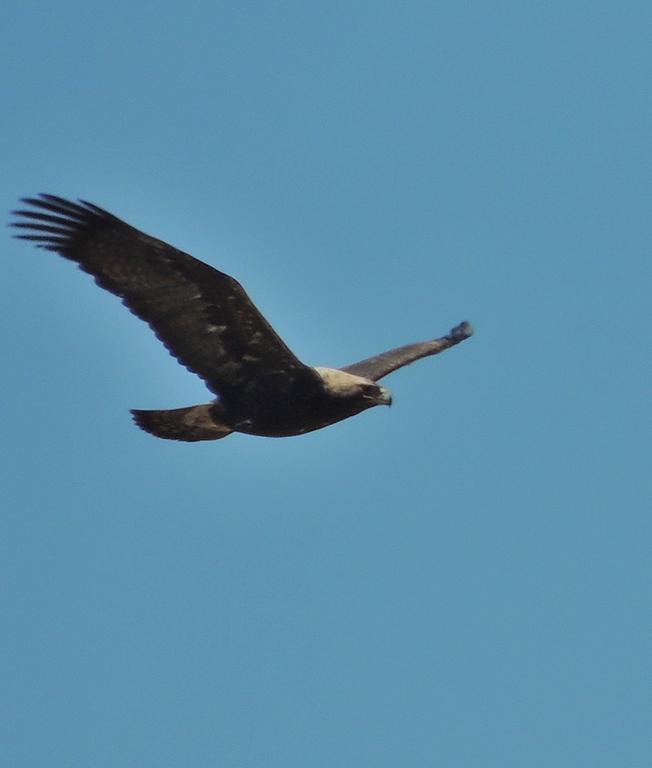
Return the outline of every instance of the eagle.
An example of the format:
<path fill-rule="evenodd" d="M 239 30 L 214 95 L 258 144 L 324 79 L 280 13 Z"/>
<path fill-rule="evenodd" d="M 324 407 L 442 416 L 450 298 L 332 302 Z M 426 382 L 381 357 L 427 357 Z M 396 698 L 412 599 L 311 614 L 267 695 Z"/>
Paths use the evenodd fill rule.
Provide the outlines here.
<path fill-rule="evenodd" d="M 104 209 L 83 200 L 73 202 L 54 195 L 43 194 L 20 201 L 30 207 L 14 211 L 19 239 L 34 241 L 36 245 L 77 263 L 99 286 L 118 296 L 129 310 L 148 324 L 159 339 L 179 362 L 202 379 L 215 397 L 210 403 L 167 410 L 131 410 L 135 423 L 142 429 L 159 438 L 191 442 L 220 439 L 234 432 L 271 437 L 300 435 L 331 425 L 375 406 L 392 404 L 391 392 L 377 383 L 386 375 L 418 359 L 439 353 L 472 336 L 470 323 L 462 322 L 441 338 L 402 346 L 338 369 L 305 365 L 293 354 L 249 298 L 242 286 L 232 277 L 135 228 Z"/>

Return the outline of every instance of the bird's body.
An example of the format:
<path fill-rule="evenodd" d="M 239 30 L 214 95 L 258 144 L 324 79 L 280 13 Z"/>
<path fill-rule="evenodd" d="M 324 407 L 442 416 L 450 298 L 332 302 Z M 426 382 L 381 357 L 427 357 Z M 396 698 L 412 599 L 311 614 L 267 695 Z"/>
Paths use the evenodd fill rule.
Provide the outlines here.
<path fill-rule="evenodd" d="M 192 442 L 219 439 L 235 431 L 249 434 L 276 437 L 304 434 L 349 417 L 374 406 L 392 402 L 388 391 L 376 383 L 381 377 L 421 357 L 433 355 L 471 336 L 472 328 L 464 322 L 442 338 L 401 347 L 341 369 L 309 367 L 298 360 L 255 307 L 240 284 L 231 277 L 161 241 L 148 236 L 95 205 L 81 201 L 77 204 L 49 194 L 23 200 L 33 208 L 14 212 L 22 219 L 13 225 L 23 231 L 19 236 L 78 263 L 100 286 L 117 295 L 134 314 L 146 321 L 172 354 L 191 371 L 199 375 L 217 397 L 212 403 L 161 411 L 131 411 L 138 426 L 159 437 Z"/>

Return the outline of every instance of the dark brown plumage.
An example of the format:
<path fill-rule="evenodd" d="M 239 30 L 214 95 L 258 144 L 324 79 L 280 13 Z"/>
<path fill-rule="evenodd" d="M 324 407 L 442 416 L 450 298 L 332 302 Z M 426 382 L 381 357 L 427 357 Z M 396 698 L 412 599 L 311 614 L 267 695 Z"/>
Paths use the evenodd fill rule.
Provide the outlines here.
<path fill-rule="evenodd" d="M 12 225 L 21 231 L 17 236 L 73 261 L 94 277 L 97 284 L 120 297 L 129 310 L 148 323 L 160 340 L 183 365 L 201 377 L 217 398 L 213 403 L 165 411 L 132 411 L 136 423 L 143 429 L 162 438 L 190 441 L 219 439 L 234 431 L 270 436 L 296 435 L 317 429 L 375 406 L 392 402 L 388 392 L 375 382 L 390 372 L 424 356 L 433 355 L 471 336 L 469 323 L 462 323 L 441 339 L 401 347 L 340 369 L 312 368 L 298 360 L 255 307 L 240 284 L 231 277 L 161 241 L 144 234 L 103 209 L 85 201 L 73 202 L 45 194 L 22 200 L 31 207 L 13 212 L 20 218 Z"/>

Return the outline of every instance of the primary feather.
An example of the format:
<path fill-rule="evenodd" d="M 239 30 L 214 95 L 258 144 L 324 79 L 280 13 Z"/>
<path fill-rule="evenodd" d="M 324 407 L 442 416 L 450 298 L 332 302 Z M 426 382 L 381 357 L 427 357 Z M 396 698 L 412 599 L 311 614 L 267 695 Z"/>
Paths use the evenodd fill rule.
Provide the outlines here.
<path fill-rule="evenodd" d="M 473 331 L 465 322 L 440 339 L 401 347 L 340 369 L 315 369 L 300 362 L 257 309 L 236 279 L 133 227 L 98 206 L 85 201 L 72 202 L 53 195 L 42 194 L 22 201 L 31 207 L 13 211 L 20 219 L 12 224 L 20 231 L 16 236 L 77 263 L 85 271 L 92 275 L 98 285 L 119 297 L 132 312 L 148 323 L 160 340 L 183 365 L 201 377 L 218 399 L 210 404 L 163 411 L 133 411 L 138 426 L 160 437 L 190 441 L 218 439 L 234 431 L 271 436 L 300 434 L 317 429 L 377 405 L 391 403 L 391 396 L 375 382 L 390 372 L 421 357 L 435 354 L 469 337 Z"/>

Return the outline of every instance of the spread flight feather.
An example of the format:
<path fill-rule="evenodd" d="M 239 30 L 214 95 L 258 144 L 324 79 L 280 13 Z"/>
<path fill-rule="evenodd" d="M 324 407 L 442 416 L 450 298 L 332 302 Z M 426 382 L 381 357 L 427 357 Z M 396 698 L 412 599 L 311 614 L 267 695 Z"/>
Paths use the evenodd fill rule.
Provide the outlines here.
<path fill-rule="evenodd" d="M 440 339 L 400 347 L 340 369 L 315 369 L 299 361 L 254 305 L 240 284 L 232 277 L 155 238 L 149 236 L 97 206 L 86 201 L 72 202 L 50 194 L 22 200 L 30 207 L 13 212 L 20 218 L 12 225 L 21 231 L 16 237 L 35 242 L 39 247 L 59 253 L 93 276 L 97 284 L 119 297 L 134 314 L 146 321 L 168 350 L 189 370 L 200 376 L 217 398 L 212 403 L 164 411 L 132 411 L 137 425 L 158 437 L 189 441 L 218 439 L 234 431 L 271 436 L 302 434 L 335 422 L 379 404 L 390 404 L 390 394 L 376 383 L 381 377 L 415 360 L 439 352 L 471 336 L 472 328 L 464 322 Z"/>

